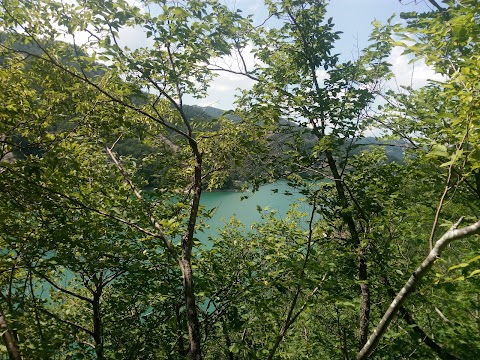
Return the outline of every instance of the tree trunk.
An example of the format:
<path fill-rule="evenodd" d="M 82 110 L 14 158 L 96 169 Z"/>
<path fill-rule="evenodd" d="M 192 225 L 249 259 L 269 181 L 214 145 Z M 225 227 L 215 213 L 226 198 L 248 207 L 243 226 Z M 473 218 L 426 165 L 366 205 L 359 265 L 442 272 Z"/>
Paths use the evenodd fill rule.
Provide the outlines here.
<path fill-rule="evenodd" d="M 103 333 L 101 313 L 100 304 L 100 300 L 102 292 L 102 287 L 99 285 L 94 293 L 92 305 L 93 311 L 93 336 L 95 344 L 95 348 L 96 358 L 100 360 L 104 359 L 103 338 Z"/>
<path fill-rule="evenodd" d="M 230 349 L 230 348 L 232 344 L 228 331 L 227 326 L 225 322 L 222 322 L 222 328 L 225 339 L 226 344 L 228 353 L 228 360 L 235 360 L 235 357 L 233 353 Z"/>
<path fill-rule="evenodd" d="M 365 255 L 365 249 L 361 248 L 361 243 L 353 217 L 348 212 L 344 211 L 342 215 L 344 221 L 348 227 L 350 233 L 352 244 L 359 253 L 357 261 L 358 261 L 358 274 L 360 285 L 361 295 L 361 299 L 359 323 L 359 349 L 361 349 L 367 341 L 368 337 L 370 314 L 370 291 L 368 281 L 367 261 Z M 338 195 L 343 209 L 345 210 L 350 206 L 345 191 L 345 186 L 341 178 L 333 155 L 329 150 L 325 152 L 329 168 L 333 176 L 336 189 Z"/>
<path fill-rule="evenodd" d="M 193 197 L 186 231 L 182 237 L 181 242 L 181 256 L 177 258 L 177 253 L 172 243 L 163 232 L 161 227 L 151 212 L 147 209 L 147 214 L 158 232 L 160 237 L 168 250 L 176 259 L 182 274 L 184 298 L 186 309 L 186 317 L 189 340 L 189 352 L 191 360 L 202 360 L 200 328 L 195 298 L 193 275 L 191 263 L 191 256 L 196 223 L 202 190 L 202 154 L 199 150 L 196 142 L 192 137 L 191 128 L 187 118 L 180 108 L 184 121 L 189 130 L 188 134 L 189 144 L 195 159 L 194 172 Z M 142 196 L 133 183 L 109 147 L 104 147 L 116 166 L 123 175 L 125 180 L 140 201 L 145 202 Z"/>
<path fill-rule="evenodd" d="M 187 355 L 189 351 L 187 350 L 189 349 L 185 348 L 183 336 L 182 325 L 182 319 L 180 315 L 180 312 L 181 304 L 177 303 L 175 303 L 175 311 L 177 327 L 177 335 L 178 353 L 182 356 L 183 356 Z"/>
<path fill-rule="evenodd" d="M 184 292 L 186 307 L 186 315 L 190 348 L 190 360 L 200 360 L 202 359 L 200 343 L 200 329 L 195 299 L 193 277 L 191 263 L 185 259 L 181 259 L 181 264 L 183 279 Z"/>
<path fill-rule="evenodd" d="M 8 326 L 5 316 L 2 309 L 0 307 L 0 328 L 3 334 L 2 336 L 3 340 L 8 352 L 10 360 L 22 360 L 22 356 L 18 345 L 16 340 Z"/>
<path fill-rule="evenodd" d="M 190 144 L 195 157 L 194 182 L 194 192 L 187 230 L 182 238 L 182 255 L 179 264 L 182 272 L 184 293 L 186 308 L 186 316 L 190 348 L 190 360 L 202 360 L 201 347 L 201 343 L 200 328 L 194 291 L 194 283 L 191 262 L 191 256 L 193 243 L 193 239 L 202 189 L 202 155 L 199 151 L 195 141 L 191 139 Z"/>

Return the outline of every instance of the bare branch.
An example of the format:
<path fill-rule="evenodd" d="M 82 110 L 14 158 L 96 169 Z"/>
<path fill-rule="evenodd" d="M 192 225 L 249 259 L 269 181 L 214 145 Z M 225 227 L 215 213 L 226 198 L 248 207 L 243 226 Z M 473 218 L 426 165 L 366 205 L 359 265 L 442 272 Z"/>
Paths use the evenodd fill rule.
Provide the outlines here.
<path fill-rule="evenodd" d="M 294 315 L 294 311 L 297 304 L 298 298 L 301 292 L 302 288 L 302 281 L 305 275 L 305 271 L 311 252 L 313 236 L 313 225 L 317 207 L 315 200 L 314 201 L 309 222 L 309 232 L 307 244 L 307 248 L 305 256 L 298 281 L 295 294 L 293 298 L 283 325 L 278 334 L 275 342 L 266 360 L 271 360 L 274 356 L 277 349 L 280 343 L 284 337 L 288 329 L 294 322 L 300 314 L 304 309 L 309 299 L 315 294 L 318 289 L 318 287 L 314 289 L 301 308 Z"/>
<path fill-rule="evenodd" d="M 65 319 L 64 319 L 57 315 L 43 308 L 40 308 L 39 310 L 44 313 L 60 322 L 61 322 L 68 325 L 85 332 L 86 333 L 91 336 L 93 336 L 93 332 L 84 327 L 80 325 Z"/>
<path fill-rule="evenodd" d="M 459 229 L 457 227 L 463 219 L 462 217 L 438 240 L 432 250 L 411 276 L 392 302 L 368 340 L 360 351 L 357 356 L 357 360 L 365 360 L 372 354 L 388 327 L 388 326 L 405 301 L 415 289 L 421 280 L 428 272 L 433 265 L 436 259 L 440 257 L 443 251 L 451 242 L 480 233 L 480 220 L 469 226 Z"/>
<path fill-rule="evenodd" d="M 161 226 L 158 221 L 157 221 L 148 207 L 149 207 L 145 200 L 132 181 L 119 161 L 108 146 L 105 146 L 108 155 L 109 155 L 113 162 L 124 178 L 124 180 L 129 186 L 138 200 L 140 200 L 145 206 L 149 219 L 157 231 L 158 235 L 157 235 L 163 242 L 168 251 L 177 259 L 177 253 L 173 244 L 167 237 L 163 231 Z"/>
<path fill-rule="evenodd" d="M 59 286 L 54 282 L 46 276 L 42 274 L 42 273 L 31 268 L 30 270 L 37 275 L 47 282 L 56 289 L 66 294 L 74 297 L 78 299 L 82 300 L 91 304 L 93 301 L 90 299 L 86 297 L 69 290 L 61 287 Z"/>
<path fill-rule="evenodd" d="M 444 190 L 438 205 L 437 208 L 429 239 L 429 248 L 431 252 L 433 245 L 433 240 L 435 232 L 439 220 L 441 209 L 442 211 L 443 206 L 446 196 L 452 187 L 450 183 L 452 177 L 452 173 L 454 169 L 454 164 L 457 159 L 457 155 L 458 151 L 462 149 L 468 135 L 468 127 L 460 143 L 456 146 L 456 150 L 455 155 L 451 160 L 451 162 L 448 168 L 448 174 Z"/>

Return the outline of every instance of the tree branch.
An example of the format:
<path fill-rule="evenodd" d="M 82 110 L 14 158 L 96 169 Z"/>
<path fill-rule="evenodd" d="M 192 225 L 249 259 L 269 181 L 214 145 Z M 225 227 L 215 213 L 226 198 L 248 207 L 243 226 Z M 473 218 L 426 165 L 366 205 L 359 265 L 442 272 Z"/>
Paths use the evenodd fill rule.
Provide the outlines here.
<path fill-rule="evenodd" d="M 8 324 L 4 313 L 2 308 L 0 306 L 0 329 L 2 333 L 2 337 L 10 359 L 15 360 L 22 360 L 23 358 L 17 342 Z"/>
<path fill-rule="evenodd" d="M 147 205 L 145 200 L 131 180 L 122 165 L 116 157 L 108 146 L 105 146 L 105 149 L 113 162 L 124 178 L 124 180 L 129 186 L 138 200 L 140 200 L 146 207 Z M 161 226 L 155 218 L 150 210 L 146 209 L 148 217 L 158 233 L 158 236 L 163 242 L 168 251 L 174 256 L 174 258 L 178 259 L 177 253 L 174 246 L 164 233 Z"/>
<path fill-rule="evenodd" d="M 32 268 L 30 268 L 31 271 L 46 281 L 52 286 L 59 291 L 91 304 L 93 300 L 79 294 L 77 294 L 67 289 L 65 289 L 61 287 L 56 284 L 46 276 Z"/>
<path fill-rule="evenodd" d="M 439 219 L 440 215 L 446 196 L 452 187 L 450 183 L 455 162 L 457 159 L 457 154 L 451 160 L 451 162 L 448 168 L 448 174 L 444 190 L 438 205 L 437 208 L 429 239 L 429 248 L 431 252 L 433 245 L 433 240 L 435 232 Z M 461 142 L 456 146 L 456 150 L 455 155 L 462 149 L 468 135 L 468 127 L 463 137 Z"/>
<path fill-rule="evenodd" d="M 161 239 L 160 235 L 142 227 L 137 224 L 120 217 L 108 213 L 100 209 L 92 207 L 70 196 L 50 188 L 44 185 L 39 184 L 20 174 L 12 171 L 15 175 L 21 178 L 29 184 L 30 184 L 48 192 L 56 195 L 71 202 L 72 203 L 82 208 L 96 213 L 107 218 L 112 219 L 139 231 L 145 234 L 154 238 L 159 238 Z"/>
<path fill-rule="evenodd" d="M 392 302 L 368 340 L 360 351 L 357 356 L 357 360 L 362 360 L 366 359 L 373 353 L 381 338 L 387 330 L 388 326 L 405 301 L 414 290 L 421 280 L 428 272 L 436 260 L 441 254 L 447 245 L 454 241 L 480 233 L 480 220 L 469 226 L 459 229 L 457 227 L 463 219 L 462 217 L 437 241 L 433 249 L 411 276 Z"/>
<path fill-rule="evenodd" d="M 44 308 L 40 308 L 39 310 L 44 313 L 60 322 L 73 327 L 84 332 L 89 335 L 93 337 L 93 332 L 86 328 L 80 325 L 68 320 L 64 319 L 57 315 L 49 311 Z"/>
<path fill-rule="evenodd" d="M 444 8 L 437 3 L 437 1 L 433 0 L 427 0 L 436 8 L 438 8 L 436 9 L 442 12 L 444 12 L 448 9 Z"/>
<path fill-rule="evenodd" d="M 422 328 L 420 328 L 413 318 L 410 313 L 406 307 L 402 305 L 399 309 L 399 311 L 405 321 L 410 327 L 413 332 L 418 335 L 419 338 L 438 355 L 441 359 L 446 360 L 459 360 L 458 358 L 449 353 L 445 350 L 437 343 L 430 337 L 425 332 Z M 388 278 L 383 276 L 383 282 L 386 286 L 388 294 L 391 298 L 395 298 L 395 293 L 393 290 Z M 437 308 L 434 309 L 438 310 Z"/>
<path fill-rule="evenodd" d="M 302 281 L 305 275 L 305 270 L 311 253 L 313 233 L 313 224 L 317 207 L 314 199 L 309 224 L 309 231 L 306 254 L 303 263 L 298 281 L 298 283 L 295 294 L 293 298 L 286 318 L 283 325 L 278 334 L 275 342 L 266 360 L 271 360 L 274 356 L 277 349 L 284 337 L 288 329 L 294 322 L 300 314 L 304 309 L 306 305 L 309 298 L 315 294 L 318 289 L 318 287 L 314 289 L 310 296 L 301 308 L 300 308 L 295 315 L 294 312 L 302 287 Z"/>

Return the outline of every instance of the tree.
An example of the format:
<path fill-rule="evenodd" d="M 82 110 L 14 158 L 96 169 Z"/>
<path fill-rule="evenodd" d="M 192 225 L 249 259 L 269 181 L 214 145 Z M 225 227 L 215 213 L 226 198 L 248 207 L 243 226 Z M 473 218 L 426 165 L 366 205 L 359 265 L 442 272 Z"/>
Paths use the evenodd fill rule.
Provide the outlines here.
<path fill-rule="evenodd" d="M 367 358 L 383 335 L 384 347 L 375 351 L 380 358 L 400 358 L 411 352 L 422 358 L 468 358 L 478 347 L 474 301 L 477 249 L 473 241 L 460 242 L 440 260 L 433 264 L 449 241 L 477 233 L 478 193 L 477 27 L 475 2 L 449 3 L 427 14 L 405 14 L 406 26 L 375 23 L 371 45 L 349 62 L 332 53 L 338 36 L 332 19 L 326 19 L 326 1 L 267 1 L 269 26 L 259 26 L 215 1 L 140 2 L 138 7 L 123 1 L 72 2 L 7 0 L 1 3 L 1 62 L 0 159 L 0 223 L 2 304 L 0 318 L 6 350 L 12 359 L 61 357 L 209 359 L 306 358 Z M 208 223 L 209 213 L 200 206 L 202 191 L 219 187 L 233 176 L 251 176 L 254 189 L 268 179 L 284 179 L 304 197 L 305 211 L 293 206 L 286 216 L 260 208 L 264 221 L 246 228 L 233 218 L 209 243 L 200 244 L 197 235 Z M 254 87 L 240 96 L 236 112 L 214 120 L 197 113 L 193 119 L 183 97 L 187 94 L 203 97 L 215 72 L 238 72 L 256 81 Z M 383 86 L 390 75 L 387 57 L 395 44 L 424 59 L 446 78 L 423 89 L 384 93 Z M 146 45 L 131 50 L 122 46 L 122 33 L 128 30 L 145 36 Z M 372 143 L 362 135 L 370 125 L 390 131 L 390 138 Z M 405 151 L 402 161 L 390 162 L 384 150 L 397 145 Z M 221 68 L 219 58 L 235 54 L 241 69 Z M 455 224 L 461 215 L 475 224 L 445 232 L 439 228 Z M 424 253 L 431 253 L 397 297 L 395 291 L 424 259 Z M 243 55 L 251 47 L 257 62 L 249 69 Z M 461 327 L 449 320 L 454 309 L 461 313 Z M 377 95 L 385 99 L 380 112 L 373 112 Z M 380 325 L 368 339 L 372 322 Z M 385 302 L 395 301 L 385 314 Z M 453 283 L 457 296 L 449 299 Z M 434 247 L 434 239 L 444 233 Z"/>
<path fill-rule="evenodd" d="M 355 215 L 356 207 L 355 198 L 344 178 L 349 162 L 351 148 L 368 124 L 364 112 L 372 102 L 379 83 L 388 73 L 388 66 L 385 60 L 390 46 L 383 33 L 378 32 L 374 34 L 377 43 L 363 53 L 355 61 L 341 63 L 337 54 L 332 56 L 334 42 L 340 35 L 334 31 L 332 19 L 324 20 L 326 12 L 326 2 L 310 1 L 266 1 L 270 14 L 282 22 L 280 27 L 269 30 L 261 28 L 254 39 L 254 52 L 260 64 L 256 69 L 242 69 L 245 75 L 258 80 L 252 91 L 241 100 L 250 111 L 263 119 L 283 117 L 309 127 L 311 132 L 318 139 L 311 154 L 304 157 L 305 163 L 301 163 L 305 170 L 319 171 L 317 179 L 331 179 L 335 190 L 335 198 L 331 206 L 337 209 L 343 225 L 348 233 L 344 248 L 357 256 L 357 273 L 361 296 L 359 316 L 359 343 L 362 347 L 367 338 L 371 304 L 367 260 L 367 246 L 363 237 L 363 221 L 369 221 Z"/>
<path fill-rule="evenodd" d="M 237 71 L 257 81 L 252 92 L 246 93 L 241 103 L 264 119 L 281 116 L 307 124 L 320 141 L 313 149 L 306 152 L 291 151 L 296 161 L 295 171 L 301 170 L 315 172 L 315 178 L 330 178 L 334 186 L 336 199 L 331 199 L 329 211 L 321 212 L 334 225 L 334 217 L 340 218 L 348 231 L 346 236 L 358 257 L 358 277 L 361 289 L 360 322 L 359 336 L 361 349 L 367 340 L 368 324 L 371 314 L 371 286 L 381 282 L 381 273 L 387 271 L 386 264 L 395 258 L 395 251 L 382 251 L 383 237 L 392 239 L 392 227 L 386 228 L 383 222 L 403 217 L 403 212 L 393 212 L 389 206 L 398 207 L 398 202 L 393 200 L 401 193 L 400 186 L 405 183 L 398 177 L 381 178 L 375 168 L 384 165 L 359 161 L 350 155 L 364 129 L 371 124 L 372 116 L 366 112 L 379 88 L 379 80 L 388 75 L 388 66 L 384 59 L 395 42 L 389 40 L 392 26 L 381 27 L 377 22 L 372 37 L 376 42 L 355 63 L 339 64 L 338 57 L 330 55 L 336 35 L 331 29 L 331 22 L 321 23 L 325 13 L 324 2 L 268 2 L 270 14 L 283 22 L 279 29 L 260 30 L 253 43 L 259 47 L 254 50 L 260 64 L 254 69 L 243 68 Z M 468 169 L 472 154 L 477 153 L 470 141 L 475 141 L 476 136 L 472 134 L 472 91 L 450 91 L 450 100 L 455 103 L 462 97 L 467 107 L 458 114 L 466 114 L 467 124 L 463 131 L 444 129 L 446 123 L 432 116 L 439 95 L 438 84 L 422 90 L 406 100 L 399 95 L 402 102 L 411 101 L 417 104 L 402 105 L 400 112 L 398 103 L 393 103 L 391 112 L 376 123 L 403 138 L 416 149 L 415 158 L 402 169 L 388 170 L 411 177 L 414 173 L 433 180 L 441 191 L 426 199 L 425 205 L 430 206 L 440 198 L 435 217 L 429 217 L 426 223 L 433 223 L 430 239 L 430 249 L 432 249 L 441 209 L 447 218 L 452 214 L 443 207 L 447 194 L 454 186 L 462 189 L 456 195 L 464 205 L 475 199 L 475 180 L 469 179 L 469 172 L 457 171 L 459 182 L 454 180 L 454 162 L 459 161 Z M 404 32 L 420 36 L 422 47 L 410 37 L 403 45 L 417 55 L 426 57 L 427 63 L 448 68 L 452 58 L 457 58 L 458 44 L 470 54 L 470 44 L 465 49 L 465 42 L 472 39 L 476 30 L 460 30 L 465 20 L 474 25 L 474 5 L 467 3 L 459 6 L 459 18 L 454 20 L 444 9 L 432 13 L 438 23 L 432 26 L 428 15 L 418 15 Z M 428 146 L 439 135 L 443 142 L 449 142 L 452 153 L 448 154 L 446 143 L 435 146 L 427 157 L 447 157 L 450 161 L 442 165 L 449 168 L 444 188 L 436 169 L 422 162 L 425 157 L 422 145 L 426 139 Z M 463 35 L 462 41 L 454 41 L 453 49 L 440 60 L 438 50 L 446 42 L 444 38 L 436 39 L 428 34 L 443 35 L 440 24 L 446 17 L 451 21 L 456 32 Z M 439 345 L 423 336 L 426 345 L 439 354 L 445 352 Z M 381 260 L 378 264 L 370 262 L 372 270 L 367 274 L 368 254 L 371 260 Z M 473 210 L 461 206 L 454 210 L 469 214 Z M 406 309 L 401 310 L 412 324 L 412 318 Z M 410 202 L 407 212 L 418 208 Z M 418 333 L 425 332 L 416 324 L 414 329 Z M 331 216 L 331 207 L 341 210 Z M 412 189 L 416 197 L 423 189 Z M 453 65 L 453 74 L 461 68 Z M 468 191 L 474 196 L 466 200 Z M 425 99 L 417 94 L 429 94 Z M 440 104 L 454 105 L 447 101 Z M 337 229 L 341 234 L 346 229 Z M 462 115 L 455 123 L 462 121 Z M 386 203 L 379 200 L 390 199 Z M 390 218 L 382 217 L 389 213 Z M 469 155 L 462 157 L 465 151 Z M 470 73 L 470 69 L 462 72 Z"/>
<path fill-rule="evenodd" d="M 28 70 L 14 56 L 13 65 L 2 71 L 2 78 L 12 91 L 1 93 L 10 109 L 2 114 L 2 132 L 5 136 L 5 149 L 14 154 L 2 163 L 2 189 L 7 196 L 2 199 L 2 245 L 8 255 L 3 260 L 4 270 L 12 274 L 1 284 L 6 290 L 6 303 L 10 304 L 8 313 L 14 319 L 22 344 L 28 348 L 23 350 L 26 356 L 41 357 L 48 356 L 58 343 L 65 340 L 58 329 L 64 327 L 82 333 L 78 338 L 86 342 L 76 349 L 89 352 L 84 346 L 94 340 L 93 348 L 99 358 L 103 357 L 103 312 L 100 305 L 110 285 L 126 273 L 135 275 L 135 267 L 148 264 L 141 252 L 151 247 L 140 243 L 137 235 L 121 221 L 120 208 L 129 209 L 133 207 L 122 177 L 113 172 L 113 164 L 106 162 L 104 153 L 93 143 L 84 139 L 96 136 L 91 126 L 97 124 L 108 114 L 111 121 L 116 110 L 106 106 L 87 119 L 83 115 L 94 101 L 102 102 L 90 91 L 84 91 L 68 76 L 40 60 L 27 63 Z M 74 130 L 52 132 L 52 126 L 67 117 Z M 68 320 L 73 307 L 83 310 L 78 319 Z M 45 317 L 51 317 L 59 328 L 45 327 Z M 29 141 L 18 144 L 18 135 Z M 73 345 L 65 345 L 66 340 L 62 345 L 70 352 Z M 44 88 L 35 88 L 41 82 Z M 73 104 L 76 113 L 70 112 Z"/>
<path fill-rule="evenodd" d="M 444 184 L 440 191 L 429 238 L 430 253 L 401 290 L 373 333 L 369 341 L 357 357 L 363 360 L 374 349 L 392 317 L 433 263 L 440 255 L 445 245 L 451 241 L 478 233 L 478 222 L 461 229 L 456 229 L 461 219 L 434 244 L 434 238 L 442 221 L 451 221 L 451 208 L 466 214 L 478 212 L 478 132 L 476 100 L 478 96 L 476 81 L 472 79 L 470 74 L 478 74 L 478 61 L 475 50 L 478 46 L 478 4 L 468 1 L 461 3 L 446 1 L 443 7 L 432 0 L 433 9 L 430 13 L 420 14 L 415 12 L 402 14 L 407 21 L 406 26 L 397 25 L 392 43 L 405 48 L 405 54 L 411 54 L 417 59 L 422 59 L 444 77 L 442 82 L 433 82 L 418 91 L 406 87 L 403 93 L 397 94 L 391 93 L 387 100 L 387 115 L 379 121 L 395 134 L 407 139 L 414 148 L 415 160 L 437 173 L 438 183 Z M 457 358 L 440 348 L 437 353 L 443 358 Z M 471 349 L 463 356 L 470 356 L 473 350 Z"/>
<path fill-rule="evenodd" d="M 43 143 L 38 145 L 45 154 L 30 158 L 28 164 L 36 161 L 37 172 L 46 171 L 53 157 L 60 155 L 64 157 L 69 150 L 83 162 L 65 161 L 65 168 L 51 174 L 48 185 L 42 184 L 43 176 L 29 182 L 43 193 L 51 192 L 71 206 L 83 208 L 86 212 L 80 218 L 92 213 L 105 217 L 148 237 L 159 240 L 170 261 L 175 261 L 182 275 L 185 313 L 189 337 L 189 352 L 192 359 L 201 359 L 200 332 L 192 269 L 192 250 L 204 178 L 210 174 L 203 170 L 205 165 L 214 173 L 222 164 L 210 163 L 207 145 L 203 149 L 201 133 L 195 130 L 185 112 L 183 101 L 184 94 L 192 93 L 201 97 L 205 92 L 212 73 L 203 65 L 208 59 L 228 54 L 233 45 L 228 36 L 236 30 L 235 24 L 242 18 L 214 1 L 190 1 L 184 4 L 161 2 L 151 9 L 146 2 L 142 7 L 131 6 L 126 2 L 107 1 L 79 4 L 75 3 L 4 1 L 2 5 L 2 31 L 5 35 L 1 46 L 6 56 L 18 54 L 46 66 L 71 84 L 64 94 L 56 93 L 65 108 L 54 109 L 56 118 L 66 116 L 75 130 L 57 138 L 46 131 L 49 126 L 57 126 L 58 120 L 50 118 L 47 110 L 38 105 L 35 112 L 24 112 L 28 123 L 36 127 L 43 111 L 48 121 L 39 131 L 39 136 L 54 137 L 50 148 L 45 149 Z M 159 203 L 152 203 L 143 196 L 134 174 L 135 164 L 118 158 L 114 151 L 115 143 L 121 138 L 130 136 L 134 133 L 159 143 L 166 148 L 164 153 L 156 156 L 167 156 L 170 162 L 169 171 L 173 179 L 168 194 L 156 193 L 161 199 L 174 201 L 170 210 Z M 153 42 L 151 46 L 133 50 L 119 46 L 119 29 L 136 29 L 137 24 L 142 24 L 145 37 Z M 86 179 L 94 184 L 91 188 L 74 187 L 72 192 L 62 177 L 68 174 L 68 181 L 82 173 L 91 163 L 93 167 L 92 171 L 104 179 Z M 86 88 L 89 103 L 78 104 L 72 113 L 73 95 Z M 102 189 L 104 180 L 123 178 L 124 185 L 118 186 L 121 191 Z M 39 88 L 29 90 L 43 101 L 47 101 L 50 83 Z M 123 205 L 104 202 L 109 198 L 114 202 L 126 195 L 125 191 L 130 191 L 137 199 L 129 199 Z M 95 347 L 100 358 L 103 345 L 100 337 L 94 330 Z M 94 276 L 96 289 L 92 294 L 99 297 L 105 284 Z M 55 41 L 60 36 L 68 37 L 73 45 L 61 44 Z M 84 190 L 104 203 L 88 202 Z M 77 39 L 81 32 L 89 38 L 81 47 Z M 13 166 L 1 163 L 8 169 L 22 165 L 21 161 L 15 161 Z M 126 212 L 118 215 L 113 211 L 119 207 L 126 207 Z M 35 135 L 22 128 L 31 143 Z M 11 133 L 17 128 L 17 116 L 13 121 Z M 101 155 L 110 157 L 110 162 L 100 161 Z M 95 257 L 101 249 L 96 249 L 91 255 Z M 119 273 L 126 273 L 128 268 L 123 267 Z M 156 95 L 145 95 L 140 89 Z M 16 46 L 21 41 L 29 46 Z M 86 151 L 92 151 L 96 156 L 87 155 Z M 95 299 L 93 312 L 99 304 Z M 19 110 L 12 104 L 12 112 Z M 98 62 L 107 62 L 108 66 Z"/>

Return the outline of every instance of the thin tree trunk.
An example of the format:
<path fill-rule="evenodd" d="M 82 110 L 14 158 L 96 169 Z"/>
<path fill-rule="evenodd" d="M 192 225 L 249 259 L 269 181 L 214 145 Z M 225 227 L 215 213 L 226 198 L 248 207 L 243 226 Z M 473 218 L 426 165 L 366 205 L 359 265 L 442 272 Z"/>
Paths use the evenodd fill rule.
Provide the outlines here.
<path fill-rule="evenodd" d="M 361 248 L 361 243 L 353 217 L 347 212 L 343 212 L 342 216 L 344 221 L 347 225 L 351 236 L 352 244 L 359 253 L 357 261 L 358 261 L 358 272 L 361 294 L 361 298 L 359 324 L 359 349 L 361 349 L 367 341 L 368 337 L 370 314 L 370 291 L 368 281 L 368 273 L 365 249 Z M 341 202 L 342 208 L 346 210 L 349 206 L 344 184 L 341 178 L 333 155 L 330 151 L 326 151 L 325 154 L 329 168 L 334 178 L 334 181 L 337 193 Z"/>
<path fill-rule="evenodd" d="M 119 170 L 137 198 L 144 203 L 149 218 L 158 232 L 158 236 L 164 243 L 166 248 L 176 259 L 182 274 L 183 284 L 183 288 L 186 310 L 186 317 L 189 340 L 189 352 L 191 360 L 202 360 L 200 328 L 195 298 L 194 288 L 193 273 L 191 263 L 191 256 L 196 223 L 202 190 L 202 154 L 199 150 L 196 142 L 191 136 L 191 129 L 189 125 L 189 144 L 195 159 L 193 197 L 187 228 L 182 238 L 181 245 L 181 255 L 179 258 L 171 240 L 164 234 L 161 226 L 156 220 L 147 203 L 135 186 L 121 164 L 108 146 L 104 146 L 107 152 L 114 163 Z M 188 120 L 184 117 L 185 123 L 188 124 Z"/>
<path fill-rule="evenodd" d="M 200 343 L 200 329 L 195 299 L 194 290 L 193 276 L 191 264 L 187 259 L 181 259 L 181 265 L 183 280 L 184 292 L 186 307 L 186 316 L 190 348 L 190 360 L 200 360 L 202 359 Z"/>
<path fill-rule="evenodd" d="M 306 301 L 304 304 L 296 313 L 294 313 L 297 302 L 302 289 L 301 285 L 301 281 L 305 275 L 305 270 L 311 254 L 313 237 L 313 226 L 317 207 L 315 201 L 313 204 L 309 222 L 309 232 L 307 245 L 307 249 L 300 274 L 294 297 L 292 301 L 284 323 L 278 334 L 275 342 L 273 346 L 268 355 L 267 360 L 272 360 L 278 348 L 286 333 L 290 326 L 294 323 L 306 304 Z M 313 296 L 318 288 L 317 286 L 310 296 Z"/>
<path fill-rule="evenodd" d="M 93 300 L 92 304 L 93 312 L 93 336 L 95 344 L 95 351 L 97 359 L 101 360 L 104 359 L 103 336 L 102 320 L 101 315 L 100 300 L 102 292 L 102 289 L 99 285 L 93 295 Z"/>
<path fill-rule="evenodd" d="M 183 336 L 182 325 L 182 320 L 180 314 L 180 309 L 181 305 L 177 303 L 175 303 L 175 311 L 177 326 L 177 335 L 178 353 L 182 356 L 183 356 L 187 355 L 189 351 L 185 348 Z"/>
<path fill-rule="evenodd" d="M 337 307 L 336 311 L 337 319 L 337 324 L 339 341 L 339 345 L 338 345 L 341 349 L 343 355 L 343 359 L 345 360 L 349 360 L 347 344 L 347 339 L 345 327 L 344 328 L 341 324 L 340 318 L 340 314 Z"/>
<path fill-rule="evenodd" d="M 358 260 L 358 266 L 361 294 L 360 316 L 359 325 L 359 348 L 362 348 L 367 341 L 368 337 L 369 330 L 370 312 L 370 290 L 368 280 L 367 265 L 365 255 L 365 251 L 362 247 Z"/>
<path fill-rule="evenodd" d="M 361 292 L 361 299 L 359 325 L 359 349 L 361 349 L 367 340 L 370 315 L 370 291 L 368 283 L 368 276 L 365 250 L 361 248 L 361 244 L 360 240 L 353 217 L 346 211 L 344 211 L 342 215 L 344 221 L 348 226 L 353 246 L 359 252 L 358 259 L 358 273 Z M 296 28 L 301 37 L 304 51 L 305 52 L 314 87 L 320 98 L 322 97 L 322 91 L 316 75 L 317 66 L 313 57 L 313 50 L 308 41 L 308 30 L 299 25 L 295 16 L 287 6 L 286 10 L 293 24 Z M 342 205 L 342 209 L 347 210 L 349 206 L 349 202 L 345 192 L 345 186 L 340 176 L 335 160 L 331 151 L 327 150 L 323 153 L 325 153 L 330 171 L 333 176 L 336 189 Z M 324 138 L 326 129 L 325 122 L 322 118 L 320 127 L 316 125 L 314 121 L 310 120 L 311 125 L 313 125 L 313 132 L 320 140 Z"/>
<path fill-rule="evenodd" d="M 436 243 L 433 249 L 410 277 L 402 289 L 397 294 L 375 329 L 364 346 L 359 352 L 357 356 L 357 360 L 365 360 L 373 353 L 381 338 L 387 330 L 388 326 L 405 301 L 410 295 L 421 280 L 428 272 L 435 262 L 441 255 L 446 246 L 455 240 L 461 239 L 472 235 L 480 233 L 480 221 L 461 229 L 457 229 L 457 227 L 463 219 L 462 217 L 458 222 L 451 227 Z"/>
<path fill-rule="evenodd" d="M 8 352 L 10 360 L 22 360 L 22 356 L 17 342 L 11 330 L 8 326 L 3 310 L 0 307 L 0 328 L 3 334 L 2 336 L 3 340 Z"/>
<path fill-rule="evenodd" d="M 233 353 L 230 349 L 230 348 L 232 344 L 228 331 L 227 326 L 225 322 L 222 322 L 222 327 L 223 333 L 225 337 L 226 344 L 228 353 L 228 359 L 231 360 L 235 360 L 235 357 Z"/>
<path fill-rule="evenodd" d="M 429 347 L 443 360 L 459 360 L 459 359 L 445 350 L 424 332 L 418 325 L 408 311 L 403 305 L 399 307 L 399 311 L 405 321 L 411 328 L 416 335 Z M 395 294 L 387 277 L 383 277 L 383 282 L 386 286 L 388 293 L 391 298 L 395 298 Z"/>
<path fill-rule="evenodd" d="M 196 222 L 202 189 L 202 156 L 198 149 L 196 142 L 191 139 L 190 144 L 195 157 L 194 182 L 194 192 L 187 230 L 182 238 L 182 255 L 179 262 L 182 273 L 186 308 L 186 316 L 190 348 L 190 360 L 202 360 L 201 347 L 201 338 L 199 321 L 194 290 L 194 284 L 192 267 L 191 262 L 191 256 Z"/>

